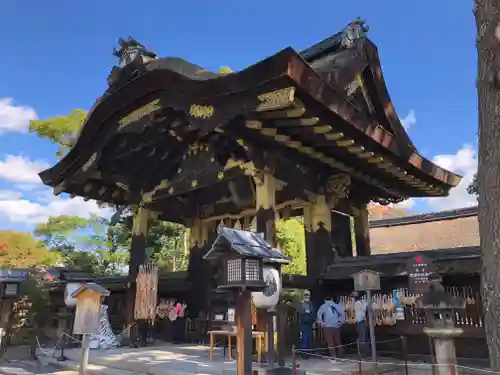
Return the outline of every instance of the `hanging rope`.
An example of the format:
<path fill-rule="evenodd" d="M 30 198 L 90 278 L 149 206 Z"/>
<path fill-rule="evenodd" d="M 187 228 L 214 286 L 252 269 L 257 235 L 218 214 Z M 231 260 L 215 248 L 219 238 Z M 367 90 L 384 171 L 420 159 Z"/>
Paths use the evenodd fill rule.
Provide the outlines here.
<path fill-rule="evenodd" d="M 145 264 L 140 266 L 136 281 L 136 293 L 134 313 L 134 318 L 137 320 L 144 320 L 148 321 L 152 324 L 154 324 L 156 314 L 157 300 L 158 276 L 158 268 L 152 264 Z"/>

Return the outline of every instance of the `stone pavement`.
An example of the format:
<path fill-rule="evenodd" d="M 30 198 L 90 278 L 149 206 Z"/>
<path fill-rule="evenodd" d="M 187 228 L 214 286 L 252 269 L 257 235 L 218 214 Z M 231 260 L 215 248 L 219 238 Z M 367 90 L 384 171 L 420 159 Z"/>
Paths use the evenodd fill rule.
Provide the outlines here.
<path fill-rule="evenodd" d="M 75 371 L 58 371 L 58 369 L 52 366 L 41 366 L 39 362 L 35 361 L 25 360 L 8 360 L 0 363 L 0 375 L 39 375 L 43 374 L 48 375 L 76 375 Z"/>
<path fill-rule="evenodd" d="M 209 361 L 209 347 L 200 345 L 174 345 L 165 343 L 161 345 L 135 349 L 129 348 L 123 348 L 104 350 L 90 350 L 89 369 L 89 374 L 124 375 L 142 374 L 157 375 L 189 375 L 193 374 L 214 375 L 236 375 L 236 364 L 234 360 L 227 360 L 223 358 L 223 348 L 214 348 L 214 361 Z M 326 359 L 310 359 L 306 361 L 299 361 L 301 371 L 305 370 L 308 374 L 321 375 L 358 375 L 358 364 L 354 362 L 337 362 Z M 48 362 L 70 369 L 75 369 L 79 361 L 81 353 L 80 349 L 66 349 L 65 354 L 70 361 L 58 362 L 53 358 Z M 258 369 L 262 365 L 254 363 L 254 369 Z M 369 369 L 365 368 L 363 373 L 370 373 Z M 291 365 L 290 358 L 287 365 Z"/>

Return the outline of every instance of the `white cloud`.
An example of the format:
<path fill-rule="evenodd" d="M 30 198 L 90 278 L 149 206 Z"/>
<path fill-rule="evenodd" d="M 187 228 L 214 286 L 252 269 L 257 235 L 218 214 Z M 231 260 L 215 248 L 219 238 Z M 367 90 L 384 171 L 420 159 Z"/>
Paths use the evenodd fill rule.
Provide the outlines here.
<path fill-rule="evenodd" d="M 435 210 L 446 210 L 473 206 L 477 205 L 477 201 L 476 196 L 468 194 L 467 187 L 470 185 L 477 170 L 478 162 L 476 152 L 472 145 L 466 144 L 454 154 L 442 155 L 438 155 L 433 158 L 433 162 L 442 167 L 448 170 L 463 176 L 461 183 L 457 187 L 452 188 L 448 197 L 438 198 L 430 198 L 426 200 L 428 206 Z"/>
<path fill-rule="evenodd" d="M 49 167 L 47 163 L 43 161 L 32 160 L 25 156 L 7 155 L 0 162 L 0 180 L 6 181 L 9 187 L 0 191 L 0 218 L 12 223 L 23 223 L 34 224 L 45 221 L 51 216 L 66 215 L 88 217 L 93 214 L 105 216 L 110 215 L 110 210 L 100 208 L 94 200 L 86 202 L 81 198 L 68 199 L 64 197 L 54 196 L 51 189 L 42 185 L 38 172 Z"/>
<path fill-rule="evenodd" d="M 25 184 L 37 184 L 41 183 L 38 172 L 49 167 L 48 163 L 41 161 L 32 161 L 27 157 L 11 155 L 6 155 L 5 159 L 0 161 L 0 179 L 2 179 L 11 182 L 15 182 Z"/>
<path fill-rule="evenodd" d="M 413 207 L 415 203 L 415 199 L 411 198 L 399 203 L 395 204 L 391 204 L 392 207 L 407 210 L 411 210 Z"/>
<path fill-rule="evenodd" d="M 415 125 L 417 121 L 415 112 L 412 108 L 412 110 L 410 110 L 406 117 L 401 120 L 402 123 L 404 128 L 408 131 L 408 130 L 411 126 Z"/>
<path fill-rule="evenodd" d="M 21 194 L 0 196 L 0 218 L 4 218 L 13 223 L 23 223 L 34 224 L 46 221 L 51 216 L 65 215 L 85 217 L 87 218 L 93 214 L 109 217 L 111 210 L 106 208 L 100 208 L 95 201 L 91 201 L 85 202 L 82 198 L 66 199 L 54 196 L 50 196 L 44 192 L 38 202 L 24 198 Z"/>
<path fill-rule="evenodd" d="M 37 115 L 34 109 L 27 106 L 15 105 L 12 98 L 0 98 L 0 134 L 10 132 L 19 132 L 24 133 L 28 131 L 29 127 L 29 121 L 32 120 L 37 119 Z"/>
<path fill-rule="evenodd" d="M 0 201 L 7 200 L 16 200 L 21 198 L 21 194 L 19 192 L 12 190 L 0 190 Z"/>

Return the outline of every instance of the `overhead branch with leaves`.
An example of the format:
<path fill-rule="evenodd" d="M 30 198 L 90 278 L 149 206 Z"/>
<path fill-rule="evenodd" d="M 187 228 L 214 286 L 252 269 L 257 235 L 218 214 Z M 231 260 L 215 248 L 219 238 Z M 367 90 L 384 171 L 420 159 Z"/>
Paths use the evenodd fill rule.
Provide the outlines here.
<path fill-rule="evenodd" d="M 73 109 L 70 114 L 53 117 L 45 120 L 31 120 L 29 126 L 30 133 L 36 133 L 40 138 L 47 139 L 53 143 L 60 145 L 56 155 L 61 158 L 73 145 L 74 141 L 82 126 L 87 115 L 87 111 L 79 109 Z"/>
<path fill-rule="evenodd" d="M 467 188 L 467 192 L 471 195 L 478 195 L 478 190 L 477 173 L 476 173 L 473 178 L 472 182 L 471 183 Z"/>
<path fill-rule="evenodd" d="M 111 239 L 108 235 L 109 220 L 98 216 L 92 216 L 88 219 L 75 216 L 59 216 L 57 217 L 50 217 L 46 223 L 38 224 L 35 229 L 35 235 L 40 238 L 45 245 L 53 251 L 60 253 L 62 263 L 68 267 L 98 274 L 117 274 L 122 273 L 128 261 L 129 254 L 126 245 L 129 229 L 126 224 L 120 222 L 114 225 Z"/>

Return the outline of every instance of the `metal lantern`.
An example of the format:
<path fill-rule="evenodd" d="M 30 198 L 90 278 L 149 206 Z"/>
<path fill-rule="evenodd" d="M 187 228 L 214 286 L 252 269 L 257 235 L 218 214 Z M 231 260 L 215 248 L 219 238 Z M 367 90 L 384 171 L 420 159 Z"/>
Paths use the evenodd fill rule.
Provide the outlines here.
<path fill-rule="evenodd" d="M 275 250 L 264 240 L 262 236 L 256 233 L 227 227 L 219 226 L 218 231 L 218 237 L 214 242 L 211 250 L 206 253 L 203 259 L 215 262 L 222 265 L 223 273 L 224 276 L 218 288 L 228 288 L 245 289 L 253 291 L 262 291 L 268 287 L 266 280 L 264 280 L 263 264 L 286 264 L 290 261 Z"/>
<path fill-rule="evenodd" d="M 256 288 L 261 289 L 265 287 L 266 285 L 263 279 L 263 263 L 261 259 L 255 258 L 232 257 L 228 257 L 224 259 L 223 267 L 224 265 L 224 285 L 220 287 L 244 287 L 252 289 Z"/>

